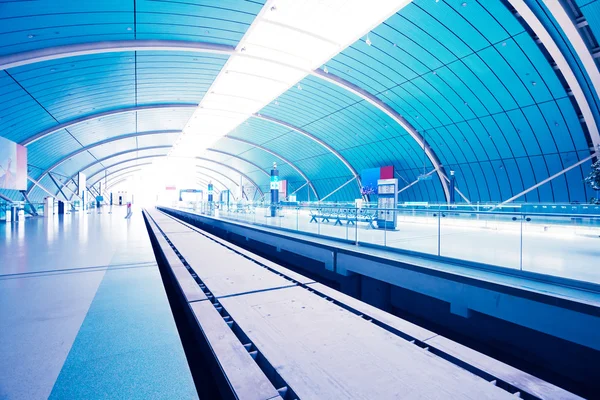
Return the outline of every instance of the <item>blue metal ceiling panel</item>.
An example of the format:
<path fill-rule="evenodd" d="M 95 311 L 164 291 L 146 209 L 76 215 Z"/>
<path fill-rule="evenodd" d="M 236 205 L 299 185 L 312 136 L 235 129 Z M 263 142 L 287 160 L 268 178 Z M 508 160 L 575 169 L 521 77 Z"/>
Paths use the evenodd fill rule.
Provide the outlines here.
<path fill-rule="evenodd" d="M 153 39 L 161 38 L 200 41 L 236 45 L 262 7 L 263 2 L 237 0 L 213 2 L 206 1 L 191 3 L 168 1 L 152 1 L 140 0 L 134 3 L 115 0 L 74 2 L 70 1 L 41 0 L 36 2 L 34 6 L 23 6 L 22 2 L 3 2 L 0 6 L 0 34 L 3 40 L 0 46 L 0 55 L 54 46 L 112 40 Z"/>
<path fill-rule="evenodd" d="M 269 176 L 265 174 L 266 170 L 257 168 L 242 156 L 235 157 L 211 151 L 207 151 L 201 156 L 210 159 L 232 167 L 245 174 L 251 179 L 259 185 L 269 185 Z"/>
<path fill-rule="evenodd" d="M 260 113 L 271 116 L 275 116 L 293 125 L 300 127 L 309 122 L 326 116 L 342 107 L 347 106 L 358 101 L 357 97 L 333 85 L 322 81 L 317 78 L 309 76 L 283 94 L 276 100 L 262 109 Z"/>
<path fill-rule="evenodd" d="M 28 163 L 40 168 L 47 168 L 58 159 L 70 154 L 72 149 L 78 146 L 77 142 L 68 131 L 62 130 L 52 135 L 46 137 L 28 146 Z"/>
<path fill-rule="evenodd" d="M 239 142 L 232 141 L 227 139 L 227 137 L 224 137 L 212 145 L 211 148 L 235 154 L 243 153 L 255 147 L 251 145 Z"/>
<path fill-rule="evenodd" d="M 145 147 L 167 145 L 172 145 L 180 135 L 179 133 L 171 133 L 169 134 L 164 134 L 148 135 L 140 136 L 136 138 L 137 142 L 137 146 L 141 148 Z"/>
<path fill-rule="evenodd" d="M 99 2 L 81 2 L 61 1 L 57 4 L 54 0 L 36 1 L 35 5 L 23 6 L 22 2 L 3 2 L 0 6 L 0 23 L 2 38 L 2 44 L 0 48 L 0 54 L 5 54 L 67 44 L 87 42 L 95 40 L 113 40 L 133 38 L 133 2 L 125 2 L 117 0 L 111 0 Z"/>
<path fill-rule="evenodd" d="M 62 122 L 75 118 L 80 115 L 91 114 L 120 107 L 121 104 L 130 105 L 135 105 L 135 74 L 134 63 L 128 61 L 134 54 L 130 53 L 115 53 L 108 55 L 95 55 L 69 58 L 45 62 L 9 70 L 22 87 L 29 93 L 56 119 Z"/>
<path fill-rule="evenodd" d="M 344 78 L 376 94 L 394 108 L 427 137 L 447 169 L 457 169 L 457 164 L 471 163 L 470 167 L 462 166 L 468 175 L 462 183 L 480 186 L 477 194 L 493 201 L 504 199 L 516 193 L 513 187 L 522 187 L 520 174 L 507 174 L 502 166 L 504 160 L 525 155 L 550 154 L 588 148 L 588 144 L 576 113 L 558 76 L 538 46 L 504 7 L 483 7 L 476 2 L 464 7 L 458 4 L 415 1 L 370 33 L 371 46 L 360 40 L 328 63 L 328 68 Z M 542 158 L 537 162 L 539 180 L 544 179 L 541 166 L 548 162 L 557 162 L 561 169 L 566 166 L 557 158 Z M 411 56 L 398 57 L 409 48 Z M 390 71 L 390 65 L 402 66 Z M 399 70 L 403 76 L 399 79 L 396 75 Z M 581 181 L 570 184 L 582 185 Z M 507 110 L 507 115 L 498 114 Z M 422 53 L 423 57 L 413 56 Z"/>
<path fill-rule="evenodd" d="M 7 71 L 0 71 L 0 134 L 5 137 L 16 142 L 20 142 L 30 135 L 30 131 L 40 131 L 56 124 L 56 121 L 23 89 Z"/>
<path fill-rule="evenodd" d="M 104 158 L 121 151 L 125 151 L 130 149 L 134 149 L 138 148 L 136 138 L 127 138 L 120 140 L 115 141 L 99 146 L 95 147 L 89 150 L 89 151 L 95 158 L 100 159 Z"/>
<path fill-rule="evenodd" d="M 580 120 L 580 112 L 561 77 L 520 20 L 501 2 L 439 2 L 416 0 L 369 33 L 370 47 L 362 38 L 326 64 L 330 72 L 375 95 L 404 117 L 431 145 L 446 170 L 456 170 L 458 187 L 473 201 L 497 201 L 505 199 L 589 155 L 590 138 Z M 63 122 L 104 111 L 149 104 L 198 103 L 226 61 L 224 56 L 181 52 L 143 51 L 87 55 L 38 63 L 0 72 L 0 133 L 16 142 Z M 243 0 L 183 2 L 138 0 L 135 6 L 116 1 L 75 3 L 40 0 L 33 9 L 16 2 L 0 3 L 0 55 L 59 45 L 121 39 L 177 39 L 236 45 L 264 3 Z M 375 107 L 342 88 L 309 76 L 263 109 L 262 113 L 302 128 L 339 151 L 356 170 L 392 164 L 405 185 L 434 168 L 414 140 L 397 123 Z M 140 132 L 182 129 L 194 109 L 157 109 L 99 118 L 67 128 L 29 145 L 31 175 L 40 175 L 43 169 L 84 146 L 113 137 Z M 230 135 L 259 144 L 289 160 L 309 177 L 322 197 L 351 177 L 348 168 L 326 149 L 296 132 L 253 118 Z M 102 157 L 132 148 L 170 145 L 177 134 L 153 135 L 111 143 L 73 157 L 54 171 L 68 175 L 93 162 L 93 156 Z M 583 201 L 591 194 L 581 183 L 589 162 L 524 197 L 529 201 Z M 240 156 L 266 170 L 277 160 L 283 178 L 302 185 L 304 181 L 296 171 L 269 153 L 237 141 L 222 139 L 213 147 Z M 587 79 L 568 44 L 539 1 L 527 2 L 554 36 L 581 83 Z M 401 193 L 401 199 L 440 201 L 444 198 L 438 179 L 420 183 Z M 250 163 L 212 152 L 210 156 L 245 173 L 265 187 L 269 180 Z M 598 31 L 597 1 L 577 0 L 592 32 Z M 331 197 L 335 199 L 355 199 L 357 189 L 352 183 Z M 583 88 L 595 116 L 599 117 L 597 95 L 584 83 Z M 137 155 L 134 151 L 94 166 L 90 172 Z"/>
<path fill-rule="evenodd" d="M 582 1 L 577 1 L 581 11 L 585 17 L 591 29 L 596 37 L 600 37 L 600 3 L 596 0 L 591 1 L 586 1 L 584 5 Z"/>
<path fill-rule="evenodd" d="M 138 52 L 134 59 L 136 63 L 137 73 L 135 77 L 137 85 L 137 104 L 147 104 L 177 102 L 194 103 L 199 103 L 228 58 L 221 55 L 204 55 L 192 53 L 164 52 Z"/>
<path fill-rule="evenodd" d="M 236 45 L 239 41 L 262 7 L 264 1 L 225 0 L 217 2 L 211 1 L 185 2 L 140 0 L 136 3 L 137 19 L 137 39 L 153 39 L 157 38 L 175 40 L 189 40 Z"/>
<path fill-rule="evenodd" d="M 113 137 L 136 132 L 136 112 L 127 113 L 103 117 L 94 119 L 69 127 L 69 131 L 78 139 L 83 146 L 87 146 L 100 141 Z"/>
<path fill-rule="evenodd" d="M 97 158 L 92 155 L 91 153 L 86 151 L 78 154 L 68 159 L 63 163 L 50 172 L 53 174 L 58 174 L 66 176 L 70 176 L 73 175 L 74 171 L 78 171 L 85 166 L 97 161 Z"/>
<path fill-rule="evenodd" d="M 196 164 L 202 172 L 219 180 L 229 187 L 231 190 L 235 190 L 239 184 L 240 180 L 240 175 L 236 172 L 226 166 L 221 165 L 214 162 L 202 160 L 197 160 Z"/>
<path fill-rule="evenodd" d="M 146 110 L 137 112 L 137 132 L 164 130 L 178 129 L 182 130 L 195 110 L 191 108 L 185 109 L 174 109 Z"/>

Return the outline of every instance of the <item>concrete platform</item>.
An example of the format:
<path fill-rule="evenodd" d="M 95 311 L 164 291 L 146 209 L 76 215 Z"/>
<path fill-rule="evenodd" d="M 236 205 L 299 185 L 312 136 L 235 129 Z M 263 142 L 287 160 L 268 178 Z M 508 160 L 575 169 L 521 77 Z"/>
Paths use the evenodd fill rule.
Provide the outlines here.
<path fill-rule="evenodd" d="M 528 398 L 579 398 L 566 391 L 434 333 L 304 277 L 272 262 L 263 263 L 264 259 L 182 221 L 180 226 L 189 228 L 189 233 L 166 234 L 162 242 L 169 240 L 190 274 L 198 276 L 198 285 L 210 296 L 205 300 L 188 302 L 205 337 L 220 363 L 222 371 L 228 370 L 240 389 L 240 398 L 256 398 L 246 392 L 247 382 L 232 365 L 243 365 L 244 369 L 250 370 L 247 359 L 238 349 L 242 343 L 268 376 L 275 374 L 301 399 L 396 398 L 513 398 L 519 387 L 527 391 Z M 159 228 L 162 222 L 171 224 L 157 210 L 149 210 L 148 214 Z M 489 382 L 498 378 L 512 387 L 502 389 Z M 233 340 L 223 328 L 226 322 L 239 340 Z M 266 274 L 280 277 L 283 281 L 265 279 Z M 166 255 L 172 249 L 169 244 L 160 251 Z M 180 263 L 179 259 L 172 259 L 175 266 Z M 238 290 L 224 291 L 223 286 Z M 480 371 L 473 375 L 473 368 Z"/>
<path fill-rule="evenodd" d="M 276 368 L 301 399 L 373 399 L 396 398 L 447 399 L 451 398 L 474 399 L 514 399 L 512 395 L 418 347 L 317 296 L 302 288 L 295 287 L 225 298 L 220 301 L 236 323 L 240 325 L 261 352 Z"/>
<path fill-rule="evenodd" d="M 595 360 L 600 349 L 600 337 L 596 333 L 600 327 L 600 287 L 592 283 L 577 281 L 525 271 L 457 262 L 449 259 L 437 258 L 362 245 L 356 246 L 353 242 L 331 238 L 317 237 L 291 231 L 210 217 L 181 210 L 165 209 L 170 213 L 199 228 L 235 244 L 261 253 L 276 261 L 293 264 L 298 273 L 305 271 L 312 279 L 323 278 L 348 294 L 386 311 L 410 313 L 431 323 L 430 330 L 436 323 L 458 335 L 467 335 L 471 342 L 482 340 L 480 350 L 492 354 L 503 352 L 504 361 L 518 364 L 524 354 L 529 355 L 523 358 L 524 366 L 551 379 L 553 374 L 566 377 L 563 384 L 576 391 L 583 387 L 587 394 L 595 392 L 598 367 Z"/>
<path fill-rule="evenodd" d="M 60 219 L 30 219 L 18 224 L 0 223 L 0 355 L 0 399 L 93 399 L 106 398 L 149 399 L 198 398 L 140 212 L 135 212 L 130 220 L 124 220 L 125 208 L 115 207 L 112 212 L 67 215 Z"/>

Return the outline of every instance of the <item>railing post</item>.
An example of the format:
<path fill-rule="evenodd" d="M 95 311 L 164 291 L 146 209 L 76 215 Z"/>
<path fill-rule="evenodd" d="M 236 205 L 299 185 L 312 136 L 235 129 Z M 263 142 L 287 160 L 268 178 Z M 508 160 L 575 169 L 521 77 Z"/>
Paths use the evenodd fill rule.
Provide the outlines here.
<path fill-rule="evenodd" d="M 386 218 L 385 216 L 384 231 L 384 247 L 386 247 L 387 241 L 387 222 L 389 213 L 389 209 L 386 209 L 385 214 Z"/>
<path fill-rule="evenodd" d="M 522 272 L 523 268 L 523 221 L 525 216 L 522 213 L 520 220 L 520 269 Z"/>
<path fill-rule="evenodd" d="M 438 205 L 438 235 L 437 239 L 438 239 L 437 244 L 438 250 L 437 252 L 438 256 L 441 256 L 441 208 L 439 207 L 442 207 Z"/>
<path fill-rule="evenodd" d="M 358 210 L 359 210 L 357 206 L 355 209 L 356 216 L 355 231 L 355 244 L 357 247 L 358 243 Z"/>

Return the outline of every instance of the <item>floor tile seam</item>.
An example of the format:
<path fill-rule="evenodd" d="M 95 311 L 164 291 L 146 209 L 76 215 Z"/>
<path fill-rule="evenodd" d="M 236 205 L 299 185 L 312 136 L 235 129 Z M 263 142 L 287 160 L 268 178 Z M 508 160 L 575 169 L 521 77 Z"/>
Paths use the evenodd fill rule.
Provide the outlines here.
<path fill-rule="evenodd" d="M 4 281 L 24 279 L 40 278 L 54 276 L 69 275 L 90 273 L 106 271 L 110 270 L 111 271 L 126 270 L 144 268 L 151 268 L 156 266 L 156 264 L 152 265 L 145 265 L 123 266 L 118 266 L 113 268 L 109 267 L 111 266 L 92 269 L 88 269 L 84 270 L 76 269 L 56 271 L 41 272 L 29 275 L 20 275 L 0 276 L 0 281 Z"/>
<path fill-rule="evenodd" d="M 246 295 L 251 295 L 251 294 L 268 292 L 280 290 L 289 288 L 298 287 L 298 284 L 294 283 L 293 284 L 287 285 L 268 288 L 242 292 L 236 293 L 220 296 L 215 296 L 215 299 L 219 300 L 224 299 L 239 297 Z M 206 287 L 208 288 L 208 284 L 205 282 Z"/>
<path fill-rule="evenodd" d="M 109 264 L 105 265 L 89 266 L 73 268 L 67 268 L 52 270 L 35 271 L 29 272 L 9 274 L 0 274 L 0 279 L 4 277 L 15 276 L 21 276 L 38 274 L 49 273 L 62 272 L 66 272 L 78 270 L 85 270 L 102 269 L 123 266 L 125 267 L 130 266 L 142 266 L 146 264 L 152 264 L 156 265 L 156 261 L 144 261 L 146 262 L 122 263 Z"/>

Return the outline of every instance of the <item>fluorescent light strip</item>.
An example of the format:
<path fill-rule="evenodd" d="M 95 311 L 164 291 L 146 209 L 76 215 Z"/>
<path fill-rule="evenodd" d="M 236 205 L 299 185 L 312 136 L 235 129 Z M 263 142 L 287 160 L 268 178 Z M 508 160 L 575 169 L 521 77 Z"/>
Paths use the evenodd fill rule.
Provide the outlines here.
<path fill-rule="evenodd" d="M 190 119 L 169 155 L 181 157 L 197 156 L 246 120 L 303 79 L 313 70 L 319 67 L 350 45 L 358 40 L 410 2 L 412 0 L 380 0 L 376 1 L 354 0 L 268 0 L 222 69 Z"/>

